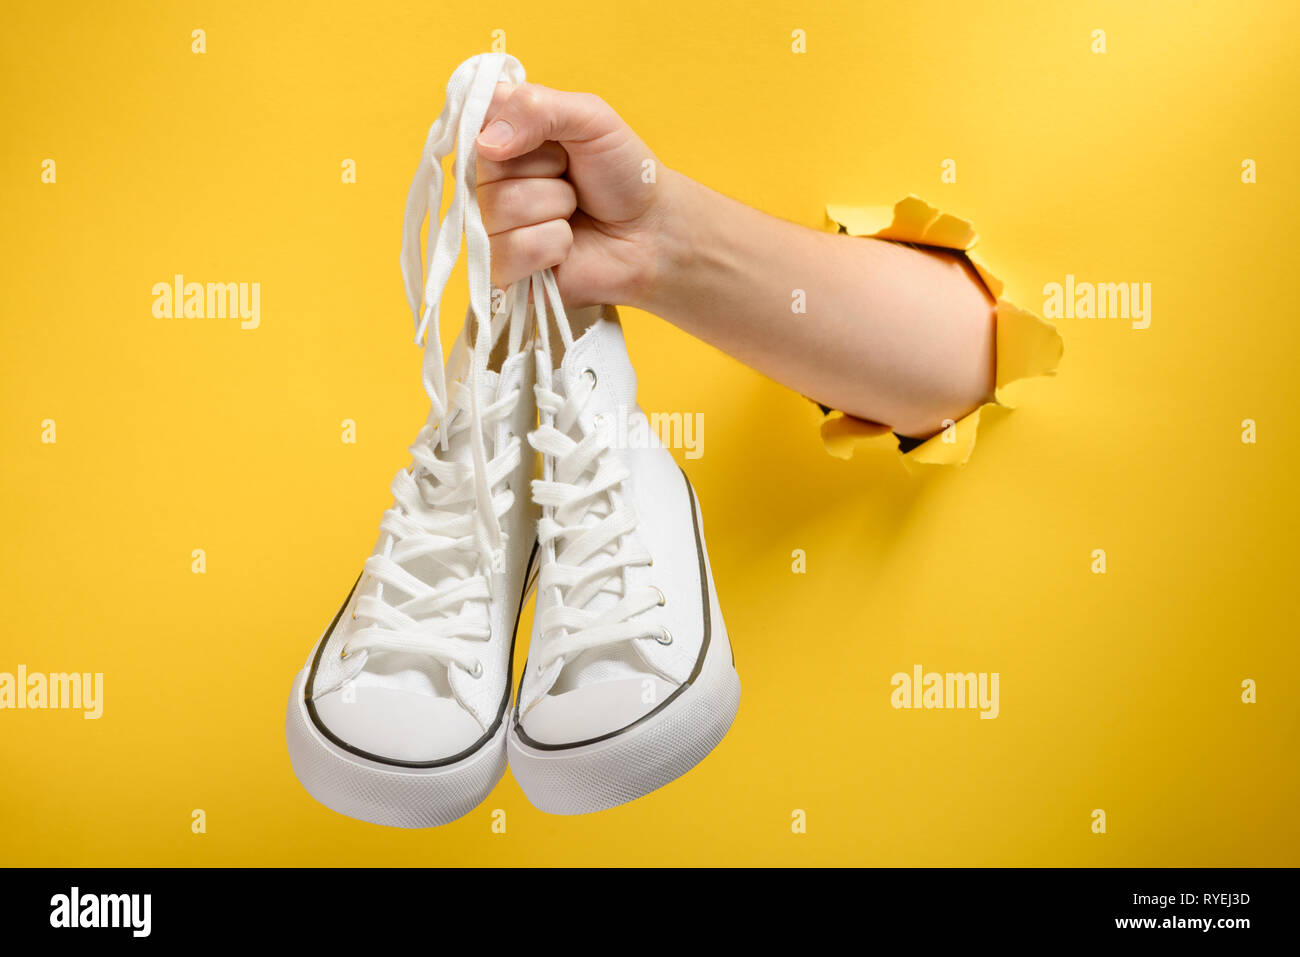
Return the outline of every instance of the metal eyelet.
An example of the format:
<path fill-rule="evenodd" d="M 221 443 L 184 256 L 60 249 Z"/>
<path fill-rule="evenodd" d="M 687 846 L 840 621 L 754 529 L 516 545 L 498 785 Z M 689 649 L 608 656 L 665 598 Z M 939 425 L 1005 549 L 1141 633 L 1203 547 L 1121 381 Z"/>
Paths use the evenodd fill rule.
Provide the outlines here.
<path fill-rule="evenodd" d="M 665 627 L 661 628 L 662 636 L 656 636 L 655 639 L 659 644 L 667 646 L 672 644 L 673 638 L 672 633 Z"/>
<path fill-rule="evenodd" d="M 596 372 L 590 368 L 584 369 L 583 376 L 591 376 L 592 386 L 593 389 L 598 385 L 598 378 Z"/>
<path fill-rule="evenodd" d="M 656 586 L 650 586 L 657 592 L 659 596 L 658 605 L 662 606 L 666 605 L 666 597 L 660 588 Z"/>
<path fill-rule="evenodd" d="M 483 666 L 481 661 L 476 661 L 474 669 L 469 672 L 472 678 L 478 679 L 482 677 L 484 672 Z"/>
<path fill-rule="evenodd" d="M 339 658 L 341 660 L 347 660 L 350 656 L 345 646 L 344 648 L 341 648 Z"/>

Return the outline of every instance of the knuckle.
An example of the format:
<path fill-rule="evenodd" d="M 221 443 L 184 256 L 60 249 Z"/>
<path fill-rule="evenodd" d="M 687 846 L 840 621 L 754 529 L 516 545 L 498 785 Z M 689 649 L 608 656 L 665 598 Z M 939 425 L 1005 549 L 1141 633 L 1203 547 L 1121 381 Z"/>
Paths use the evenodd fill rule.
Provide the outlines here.
<path fill-rule="evenodd" d="M 493 183 L 478 187 L 477 194 L 477 200 L 484 222 L 490 227 L 496 224 L 500 218 L 502 207 L 500 200 L 500 192 Z"/>
<path fill-rule="evenodd" d="M 551 232 L 552 236 L 550 261 L 548 265 L 557 265 L 567 258 L 573 244 L 573 237 L 570 225 L 565 219 L 553 220 Z"/>
<path fill-rule="evenodd" d="M 526 195 L 522 185 L 518 180 L 506 180 L 501 186 L 497 200 L 498 206 L 504 209 L 512 209 L 519 208 L 526 199 Z"/>
<path fill-rule="evenodd" d="M 572 184 L 561 178 L 550 181 L 556 184 L 557 194 L 557 204 L 564 212 L 565 219 L 577 209 L 578 203 L 576 191 Z"/>
<path fill-rule="evenodd" d="M 515 107 L 521 114 L 535 111 L 541 107 L 543 99 L 540 91 L 536 86 L 529 84 L 519 88 L 511 98 L 510 105 Z"/>
<path fill-rule="evenodd" d="M 617 115 L 611 106 L 599 95 L 592 93 L 584 94 L 587 115 L 595 121 L 603 121 L 608 122 L 610 118 L 616 118 Z"/>
<path fill-rule="evenodd" d="M 572 240 L 571 234 L 566 221 L 556 219 L 521 231 L 523 252 L 520 258 L 529 264 L 529 272 L 559 264 L 567 256 Z"/>
<path fill-rule="evenodd" d="M 513 251 L 512 260 L 524 266 L 530 272 L 535 270 L 542 253 L 541 240 L 536 227 L 526 227 L 513 231 Z"/>

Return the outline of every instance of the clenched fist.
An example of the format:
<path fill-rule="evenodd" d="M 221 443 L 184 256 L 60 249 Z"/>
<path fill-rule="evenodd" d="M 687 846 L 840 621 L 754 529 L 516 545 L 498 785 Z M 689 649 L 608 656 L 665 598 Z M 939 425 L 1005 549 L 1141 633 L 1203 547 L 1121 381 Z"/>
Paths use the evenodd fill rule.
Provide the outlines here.
<path fill-rule="evenodd" d="M 635 303 L 642 298 L 655 273 L 656 243 L 666 212 L 666 185 L 654 154 L 606 102 L 595 95 L 560 91 L 533 84 L 500 84 L 477 142 L 477 197 L 491 242 L 492 283 L 502 288 L 541 269 L 553 266 L 563 301 L 575 307 L 605 303 Z"/>

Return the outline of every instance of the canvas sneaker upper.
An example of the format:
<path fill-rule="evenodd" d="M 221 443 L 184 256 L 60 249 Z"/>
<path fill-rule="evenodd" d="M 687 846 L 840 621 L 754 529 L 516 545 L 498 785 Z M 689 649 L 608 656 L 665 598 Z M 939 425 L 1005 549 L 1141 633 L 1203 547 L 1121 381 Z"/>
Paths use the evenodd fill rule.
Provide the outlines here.
<path fill-rule="evenodd" d="M 533 497 L 543 509 L 538 535 L 541 566 L 533 631 L 517 712 L 518 727 L 530 741 L 545 744 L 571 744 L 615 733 L 653 711 L 686 683 L 697 665 L 703 648 L 708 591 L 701 578 L 702 554 L 690 487 L 669 452 L 655 439 L 636 400 L 636 378 L 614 308 L 574 312 L 571 325 L 556 294 L 552 299 L 557 329 L 550 332 L 543 316 L 538 318 L 536 395 L 541 425 L 529 438 L 542 455 L 543 477 L 533 483 Z M 552 283 L 543 276 L 542 291 L 554 292 Z M 643 436 L 645 441 L 627 442 L 627 435 Z"/>

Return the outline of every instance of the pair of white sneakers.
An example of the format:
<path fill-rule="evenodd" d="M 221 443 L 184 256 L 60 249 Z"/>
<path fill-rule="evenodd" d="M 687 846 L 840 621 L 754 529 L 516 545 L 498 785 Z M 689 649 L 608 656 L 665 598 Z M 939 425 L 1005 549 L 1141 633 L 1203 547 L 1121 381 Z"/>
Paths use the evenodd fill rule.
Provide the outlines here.
<path fill-rule="evenodd" d="M 720 743 L 738 712 L 740 686 L 710 571 L 697 499 L 688 480 L 663 446 L 620 448 L 618 434 L 652 434 L 636 401 L 636 378 L 613 307 L 565 311 L 549 269 L 494 295 L 490 283 L 489 243 L 475 199 L 473 146 L 498 81 L 524 82 L 522 66 L 506 54 L 481 54 L 459 66 L 448 85 L 446 106 L 430 132 L 406 206 L 402 270 L 425 354 L 424 381 L 433 408 L 411 451 L 414 461 L 392 481 L 393 501 L 361 576 L 293 683 L 285 728 L 294 772 L 313 797 L 342 814 L 384 825 L 424 828 L 448 823 L 481 804 L 509 766 L 530 801 L 542 811 L 572 815 L 604 809 L 638 798 L 684 774 Z M 462 231 L 466 237 L 470 301 L 464 327 L 444 370 L 439 342 L 439 301 L 460 250 Z M 512 703 L 512 659 L 519 616 L 534 584 L 538 592 L 527 663 Z M 441 227 L 442 158 L 455 151 L 453 199 Z M 428 269 L 421 260 L 419 232 L 429 213 Z"/>

